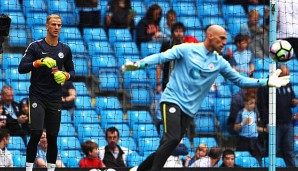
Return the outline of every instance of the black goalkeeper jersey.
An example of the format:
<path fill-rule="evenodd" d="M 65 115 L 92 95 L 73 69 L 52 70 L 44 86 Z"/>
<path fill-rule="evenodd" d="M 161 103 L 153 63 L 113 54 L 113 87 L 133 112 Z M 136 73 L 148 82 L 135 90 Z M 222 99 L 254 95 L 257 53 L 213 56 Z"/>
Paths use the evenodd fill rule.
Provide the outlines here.
<path fill-rule="evenodd" d="M 64 67 L 65 71 L 70 74 L 70 79 L 73 79 L 75 75 L 74 69 L 74 65 L 72 59 L 72 54 L 70 48 L 65 43 L 60 42 L 55 46 L 51 46 L 46 43 L 45 39 L 41 39 L 33 42 L 29 44 L 21 61 L 18 69 L 20 74 L 27 73 L 31 71 L 31 76 L 30 80 L 31 84 L 29 91 L 29 95 L 33 95 L 36 97 L 43 99 L 45 98 L 49 100 L 61 101 L 62 93 L 61 85 L 56 83 L 54 79 L 54 75 L 52 73 L 52 69 L 45 66 L 41 66 L 37 68 L 33 68 L 33 62 L 41 58 L 50 57 L 56 60 L 57 66 L 60 71 Z"/>

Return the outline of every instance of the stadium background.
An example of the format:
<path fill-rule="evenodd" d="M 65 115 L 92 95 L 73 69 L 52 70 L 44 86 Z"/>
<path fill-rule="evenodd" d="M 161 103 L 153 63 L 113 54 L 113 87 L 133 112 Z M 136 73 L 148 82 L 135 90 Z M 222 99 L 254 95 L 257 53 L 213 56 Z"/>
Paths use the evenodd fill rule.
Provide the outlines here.
<path fill-rule="evenodd" d="M 113 125 L 120 130 L 121 141 L 118 143 L 134 151 L 128 158 L 128 167 L 136 166 L 149 154 L 156 149 L 160 138 L 152 121 L 149 111 L 156 85 L 155 72 L 156 66 L 150 67 L 144 70 L 129 72 L 122 74 L 119 69 L 124 62 L 130 60 L 134 61 L 150 54 L 159 52 L 161 44 L 152 42 L 148 43 L 142 43 L 140 51 L 136 48 L 135 37 L 131 36 L 128 29 L 110 29 L 108 35 L 102 27 L 92 28 L 85 28 L 81 34 L 78 27 L 80 7 L 76 7 L 75 0 L 22 0 L 22 4 L 17 0 L 0 0 L 0 13 L 8 14 L 12 20 L 9 35 L 4 40 L 0 79 L 0 87 L 7 83 L 15 89 L 15 101 L 19 102 L 19 100 L 28 95 L 30 74 L 18 75 L 17 67 L 25 49 L 30 42 L 45 37 L 46 33 L 45 26 L 47 14 L 57 13 L 62 17 L 63 23 L 60 40 L 69 45 L 72 51 L 77 76 L 74 84 L 77 91 L 76 104 L 77 108 L 72 118 L 66 111 L 62 111 L 62 121 L 58 140 L 59 151 L 66 166 L 70 168 L 78 167 L 78 162 L 83 156 L 80 149 L 80 144 L 85 141 L 91 139 L 101 146 L 106 145 L 104 134 L 106 128 Z M 145 15 L 147 7 L 155 3 L 161 6 L 163 10 L 163 17 L 160 25 L 163 26 L 165 21 L 165 13 L 172 8 L 177 12 L 177 20 L 183 22 L 187 29 L 185 34 L 194 36 L 200 41 L 204 41 L 204 28 L 210 24 L 219 24 L 228 30 L 228 38 L 224 53 L 227 48 L 236 49 L 232 39 L 240 32 L 240 25 L 247 21 L 247 15 L 242 5 L 225 5 L 222 0 L 131 0 L 132 8 L 136 11 L 135 24 Z M 227 130 L 227 123 L 232 95 L 240 89 L 220 76 L 216 79 L 217 93 L 210 91 L 209 95 L 205 100 L 200 110 L 202 114 L 195 120 L 196 126 L 196 136 L 192 144 L 187 136 L 183 138 L 183 142 L 187 145 L 192 156 L 196 147 L 201 143 L 205 143 L 210 147 L 217 145 L 223 148 L 229 147 L 234 144 L 233 137 Z M 13 152 L 15 167 L 25 167 L 25 145 L 19 137 L 12 137 L 8 149 Z M 256 78 L 267 77 L 270 63 L 269 58 L 265 59 L 255 58 L 255 64 L 256 70 L 254 75 Z M 236 162 L 247 168 L 260 168 L 255 159 L 246 152 L 236 152 L 237 157 Z M 291 71 L 291 81 L 297 95 L 298 90 L 297 67 L 298 62 L 295 58 L 287 63 Z M 107 0 L 99 0 L 97 7 L 89 10 L 99 10 L 101 18 L 101 26 L 103 24 Z M 260 24 L 262 24 L 263 11 L 266 5 L 249 5 L 248 9 L 258 9 L 261 15 Z M 295 128 L 295 153 L 298 154 L 298 124 Z M 285 166 L 283 161 L 278 159 L 277 162 L 278 166 Z M 292 110 L 298 112 L 298 106 Z"/>

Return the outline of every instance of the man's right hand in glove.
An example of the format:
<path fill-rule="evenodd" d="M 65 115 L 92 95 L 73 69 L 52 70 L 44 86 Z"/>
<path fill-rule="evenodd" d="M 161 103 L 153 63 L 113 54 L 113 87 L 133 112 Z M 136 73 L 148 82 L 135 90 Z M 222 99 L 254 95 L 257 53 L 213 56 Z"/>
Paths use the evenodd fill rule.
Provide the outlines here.
<path fill-rule="evenodd" d="M 53 59 L 49 57 L 44 57 L 46 58 L 42 58 L 33 62 L 33 66 L 36 68 L 40 67 L 41 66 L 48 66 L 46 67 L 51 68 L 55 66 L 56 66 L 56 60 Z"/>

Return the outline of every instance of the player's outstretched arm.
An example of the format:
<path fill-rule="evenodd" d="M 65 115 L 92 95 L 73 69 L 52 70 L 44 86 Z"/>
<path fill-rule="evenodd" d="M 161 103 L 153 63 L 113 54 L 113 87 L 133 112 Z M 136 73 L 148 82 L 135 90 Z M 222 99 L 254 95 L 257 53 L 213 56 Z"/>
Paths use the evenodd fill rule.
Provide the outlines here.
<path fill-rule="evenodd" d="M 122 64 L 121 71 L 123 72 L 128 71 L 132 71 L 140 69 L 145 68 L 146 64 L 145 63 L 140 61 L 134 62 L 129 61 L 127 62 L 123 65 Z"/>
<path fill-rule="evenodd" d="M 279 77 L 279 76 L 282 71 L 279 69 L 277 69 L 269 78 L 267 82 L 267 86 L 270 87 L 275 87 L 279 88 L 279 87 L 287 85 L 290 81 L 290 76 L 285 76 Z"/>

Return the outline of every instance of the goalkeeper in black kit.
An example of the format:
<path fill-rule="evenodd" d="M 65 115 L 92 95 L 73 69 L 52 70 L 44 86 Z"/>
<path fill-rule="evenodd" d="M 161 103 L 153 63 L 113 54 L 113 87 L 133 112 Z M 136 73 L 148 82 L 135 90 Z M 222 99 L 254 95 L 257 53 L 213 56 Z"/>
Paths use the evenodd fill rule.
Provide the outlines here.
<path fill-rule="evenodd" d="M 56 166 L 56 159 L 58 151 L 57 144 L 57 138 L 59 130 L 61 118 L 61 103 L 62 91 L 61 86 L 66 80 L 73 79 L 75 75 L 74 66 L 72 59 L 72 54 L 69 46 L 58 41 L 58 39 L 62 25 L 61 16 L 54 14 L 47 16 L 46 24 L 47 34 L 45 38 L 40 40 L 35 41 L 29 44 L 21 61 L 18 69 L 20 74 L 22 74 L 31 72 L 31 77 L 30 81 L 31 83 L 29 91 L 29 102 L 30 106 L 29 121 L 32 130 L 26 153 L 26 171 L 32 171 L 37 151 L 37 146 L 44 128 L 46 129 L 48 145 L 47 156 L 47 167 L 48 171 L 54 171 Z M 65 71 L 61 71 L 63 67 Z"/>

